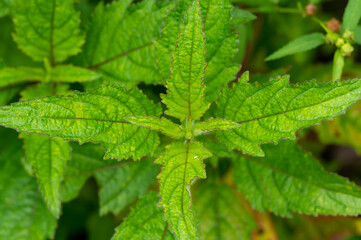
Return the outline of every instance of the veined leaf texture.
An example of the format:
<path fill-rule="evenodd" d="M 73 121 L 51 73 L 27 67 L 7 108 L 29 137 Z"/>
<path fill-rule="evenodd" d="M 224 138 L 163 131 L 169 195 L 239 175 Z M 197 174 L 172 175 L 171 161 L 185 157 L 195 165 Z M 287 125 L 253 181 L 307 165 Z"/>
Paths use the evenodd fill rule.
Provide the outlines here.
<path fill-rule="evenodd" d="M 125 117 L 140 115 L 152 115 L 159 116 L 161 110 L 149 100 L 137 89 L 127 90 L 116 84 L 105 83 L 101 88 L 83 93 L 76 93 L 72 96 L 66 97 L 57 96 L 16 103 L 8 107 L 1 107 L 1 124 L 18 129 L 20 131 L 24 131 L 47 134 L 82 143 L 91 141 L 101 143 L 108 149 L 105 158 L 125 159 L 131 157 L 138 159 L 146 155 L 151 155 L 155 150 L 159 143 L 159 139 L 156 133 L 148 129 L 135 126 L 123 119 Z"/>
<path fill-rule="evenodd" d="M 316 124 L 323 120 L 330 119 L 345 112 L 346 109 L 360 98 L 361 90 L 361 81 L 358 79 L 347 81 L 339 81 L 322 84 L 318 84 L 314 81 L 304 83 L 295 85 L 289 83 L 289 76 L 278 77 L 265 84 L 251 84 L 247 82 L 242 82 L 233 85 L 232 89 L 224 89 L 217 103 L 218 107 L 217 116 L 239 123 L 242 127 L 225 131 L 219 131 L 217 134 L 223 143 L 224 143 L 231 149 L 238 149 L 247 154 L 258 156 L 265 156 L 260 146 L 262 143 L 276 142 L 282 138 L 291 139 L 295 139 L 295 132 L 300 129 L 306 127 Z"/>
<path fill-rule="evenodd" d="M 261 12 L 259 22 L 270 21 L 262 16 L 272 11 L 303 13 L 302 9 L 282 8 L 287 1 L 277 4 L 272 1 L 190 0 L 134 0 L 92 1 L 56 0 L 0 1 L 0 22 L 9 36 L 0 39 L 0 88 L 0 125 L 17 130 L 0 129 L 0 239 L 54 239 L 58 219 L 60 239 L 68 233 L 62 228 L 74 209 L 79 210 L 79 219 L 83 218 L 83 208 L 93 208 L 84 214 L 89 217 L 84 226 L 90 239 L 176 239 L 253 239 L 261 230 L 271 235 L 275 228 L 263 225 L 271 224 L 265 211 L 288 217 L 300 213 L 314 215 L 361 215 L 361 193 L 358 186 L 346 179 L 325 170 L 318 162 L 317 156 L 306 152 L 293 141 L 297 131 L 339 116 L 361 98 L 361 79 L 332 81 L 347 76 L 343 72 L 348 66 L 345 56 L 353 51 L 352 45 L 359 42 L 360 0 L 350 0 L 345 10 L 342 27 L 338 33 L 332 33 L 321 23 L 326 33 L 309 33 L 301 35 L 265 59 L 266 49 L 258 52 L 259 44 L 246 44 L 258 36 L 250 37 L 251 27 L 244 24 L 257 18 L 251 12 Z M 312 49 L 332 41 L 338 42 L 333 69 L 328 71 L 330 81 L 322 83 L 316 80 L 302 82 L 306 77 L 298 71 L 297 84 L 290 83 L 288 75 L 267 79 L 274 73 L 287 73 L 286 67 L 258 77 L 243 71 L 240 63 L 251 69 L 267 69 L 278 62 L 265 62 Z M 358 127 L 359 110 L 356 104 L 345 116 L 330 124 L 335 130 L 332 141 L 357 146 L 358 133 L 350 133 Z M 16 47 L 21 60 L 7 63 L 8 55 Z M 327 129 L 319 127 L 317 133 L 327 139 Z M 256 54 L 256 67 L 250 55 Z M 102 228 L 94 229 L 101 220 Z M 10 50 L 4 51 L 7 42 Z M 305 139 L 305 131 L 299 137 Z M 99 196 L 93 200 L 93 192 Z"/>

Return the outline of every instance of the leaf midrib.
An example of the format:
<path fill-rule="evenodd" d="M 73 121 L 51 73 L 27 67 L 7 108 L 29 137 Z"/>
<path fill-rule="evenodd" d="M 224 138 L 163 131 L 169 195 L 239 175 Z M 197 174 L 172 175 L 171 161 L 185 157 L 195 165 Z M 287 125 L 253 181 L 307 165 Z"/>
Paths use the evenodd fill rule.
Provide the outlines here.
<path fill-rule="evenodd" d="M 102 66 L 107 64 L 118 59 L 119 58 L 124 57 L 134 52 L 142 49 L 152 45 L 154 43 L 150 42 L 148 43 L 143 45 L 124 52 L 109 58 L 103 61 L 93 65 L 89 66 L 88 69 L 95 70 L 101 67 Z"/>
<path fill-rule="evenodd" d="M 284 111 L 268 115 L 259 117 L 257 118 L 250 119 L 237 122 L 239 124 L 246 123 L 254 121 L 257 121 L 262 119 L 271 117 L 284 114 L 291 112 L 300 110 L 315 106 L 322 104 L 335 99 L 339 97 L 341 97 L 347 94 L 351 93 L 352 92 L 348 92 L 345 94 L 343 94 L 334 98 L 325 100 L 320 102 L 297 108 Z M 353 102 L 356 100 L 353 100 L 349 102 Z"/>
<path fill-rule="evenodd" d="M 54 48 L 53 38 L 54 32 L 54 28 L 55 14 L 56 4 L 56 0 L 53 0 L 52 13 L 51 15 L 50 30 L 49 51 L 51 52 L 49 52 L 51 64 L 53 66 L 55 65 Z"/>
<path fill-rule="evenodd" d="M 125 121 L 107 120 L 102 119 L 86 118 L 76 118 L 58 117 L 50 117 L 38 116 L 40 117 L 32 116 L 13 116 L 13 118 L 23 118 L 40 119 L 44 119 L 61 120 L 76 120 L 93 121 L 103 122 L 116 123 L 125 124 L 129 124 L 134 125 L 129 122 Z"/>
<path fill-rule="evenodd" d="M 190 60 L 189 65 L 190 65 L 189 69 L 188 80 L 188 118 L 191 119 L 192 117 L 191 108 L 190 91 L 191 85 L 191 81 L 192 63 L 194 49 L 194 45 L 195 29 L 195 24 L 193 24 L 192 35 L 192 43 L 191 47 Z"/>

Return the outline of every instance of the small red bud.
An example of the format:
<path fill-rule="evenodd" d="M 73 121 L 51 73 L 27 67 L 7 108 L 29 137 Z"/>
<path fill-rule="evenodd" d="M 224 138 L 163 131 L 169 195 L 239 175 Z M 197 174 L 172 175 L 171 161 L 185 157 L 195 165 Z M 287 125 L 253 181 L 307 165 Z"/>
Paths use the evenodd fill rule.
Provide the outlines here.
<path fill-rule="evenodd" d="M 333 18 L 327 22 L 327 28 L 331 30 L 331 31 L 336 33 L 339 32 L 340 28 L 341 30 L 341 25 L 339 21 L 337 19 Z"/>
<path fill-rule="evenodd" d="M 312 3 L 308 4 L 305 8 L 305 11 L 308 16 L 314 16 L 317 12 L 317 7 Z"/>

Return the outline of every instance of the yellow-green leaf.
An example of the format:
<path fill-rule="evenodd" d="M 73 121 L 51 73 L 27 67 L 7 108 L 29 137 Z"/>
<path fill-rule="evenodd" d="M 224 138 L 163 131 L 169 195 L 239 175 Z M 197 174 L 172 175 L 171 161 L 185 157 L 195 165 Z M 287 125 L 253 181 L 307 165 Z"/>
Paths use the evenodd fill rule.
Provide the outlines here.
<path fill-rule="evenodd" d="M 187 140 L 186 143 L 178 143 L 176 142 L 168 146 L 162 156 L 157 159 L 156 163 L 162 164 L 162 170 L 158 177 L 160 184 L 160 204 L 163 208 L 165 217 L 169 224 L 171 230 L 175 235 L 177 239 L 199 239 L 199 235 L 197 231 L 197 223 L 196 216 L 192 209 L 191 202 L 191 197 L 190 186 L 197 178 L 206 178 L 205 167 L 202 160 L 213 155 L 201 145 L 203 144 L 198 142 Z"/>
<path fill-rule="evenodd" d="M 345 112 L 346 109 L 360 98 L 361 94 L 361 80 L 357 79 L 343 82 L 339 81 L 322 84 L 312 81 L 295 85 L 290 84 L 288 76 L 276 78 L 265 84 L 261 84 L 257 83 L 253 84 L 242 82 L 234 85 L 231 90 L 225 89 L 222 93 L 218 101 L 217 117 L 228 119 L 241 124 L 239 128 L 223 131 L 218 131 L 217 134 L 223 142 L 231 149 L 238 149 L 247 154 L 259 156 L 264 155 L 261 149 L 260 145 L 264 143 L 273 142 L 278 142 L 279 139 L 295 139 L 295 132 L 299 129 L 317 124 L 323 120 L 331 119 Z"/>
<path fill-rule="evenodd" d="M 158 105 L 156 106 L 149 100 L 137 89 L 127 90 L 116 84 L 104 83 L 103 87 L 83 93 L 77 92 L 72 95 L 67 97 L 59 96 L 50 97 L 16 103 L 5 107 L 0 108 L 0 124 L 23 131 L 47 134 L 53 136 L 57 136 L 82 143 L 90 141 L 103 144 L 107 149 L 105 158 L 110 158 L 123 159 L 133 157 L 137 159 L 154 152 L 159 143 L 159 139 L 157 133 L 148 129 L 135 126 L 124 120 L 124 117 L 143 115 L 149 115 L 160 116 L 160 109 Z"/>
<path fill-rule="evenodd" d="M 149 116 L 134 116 L 136 117 L 131 117 L 125 118 L 126 120 L 135 125 L 145 127 L 162 132 L 164 134 L 176 139 L 178 139 L 184 136 L 185 136 L 185 132 L 184 128 L 180 125 L 176 124 L 169 120 L 165 118 L 164 117 L 160 118 Z"/>
<path fill-rule="evenodd" d="M 43 61 L 45 57 L 50 60 L 52 63 L 61 62 L 70 56 L 79 52 L 84 40 L 84 36 L 79 33 L 78 24 L 79 26 L 79 13 L 74 12 L 73 4 L 73 0 L 26 0 L 16 9 L 14 16 L 14 20 L 16 28 L 16 33 L 14 34 L 14 38 L 20 48 L 27 54 L 37 61 Z"/>
<path fill-rule="evenodd" d="M 270 144 L 263 147 L 267 157 L 253 157 L 241 156 L 237 159 L 234 159 L 235 166 L 234 171 L 234 177 L 238 187 L 243 193 L 253 207 L 260 211 L 264 211 L 269 210 L 283 216 L 292 216 L 293 212 L 317 215 L 359 215 L 361 212 L 361 192 L 360 188 L 346 179 L 331 173 L 326 172 L 318 162 L 312 156 L 301 149 L 292 141 L 282 141 L 277 145 Z"/>
<path fill-rule="evenodd" d="M 200 119 L 209 107 L 209 103 L 205 102 L 204 97 L 205 86 L 203 83 L 204 72 L 206 67 L 205 56 L 206 52 L 205 47 L 205 38 L 203 30 L 203 24 L 200 9 L 199 1 L 194 0 L 186 13 L 184 23 L 181 23 L 177 46 L 173 54 L 172 53 L 173 59 L 171 78 L 165 83 L 168 89 L 166 95 L 162 95 L 163 101 L 168 107 L 166 114 L 176 117 L 182 120 L 187 119 L 191 119 L 195 120 Z"/>
<path fill-rule="evenodd" d="M 52 138 L 46 135 L 21 133 L 21 136 L 24 140 L 24 145 L 26 157 L 26 161 L 31 164 L 34 173 L 38 181 L 39 189 L 43 196 L 50 210 L 57 219 L 60 215 L 61 201 L 60 188 L 64 173 L 67 161 L 70 160 L 70 155 L 71 149 L 68 142 L 59 137 Z"/>

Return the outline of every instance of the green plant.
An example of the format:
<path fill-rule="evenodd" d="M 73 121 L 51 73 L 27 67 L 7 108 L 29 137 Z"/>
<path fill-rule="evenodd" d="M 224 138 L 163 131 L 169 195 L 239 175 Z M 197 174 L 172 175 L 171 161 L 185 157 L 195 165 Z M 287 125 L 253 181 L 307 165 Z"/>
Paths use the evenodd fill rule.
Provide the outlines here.
<path fill-rule="evenodd" d="M 253 208 L 261 212 L 270 211 L 278 215 L 291 217 L 294 213 L 355 216 L 361 213 L 361 190 L 353 183 L 337 175 L 326 172 L 316 160 L 293 142 L 297 130 L 311 126 L 345 113 L 346 109 L 361 98 L 361 80 L 335 81 L 319 84 L 315 80 L 291 85 L 288 75 L 273 78 L 266 83 L 250 83 L 249 73 L 245 72 L 237 79 L 240 66 L 232 60 L 237 51 L 237 36 L 229 28 L 254 19 L 254 15 L 243 10 L 232 9 L 231 1 L 185 0 L 158 3 L 154 0 L 133 4 L 131 0 L 115 1 L 107 5 L 99 3 L 87 25 L 85 39 L 84 32 L 79 30 L 79 15 L 74 9 L 72 0 L 56 1 L 32 0 L 24 3 L 8 1 L 6 6 L 12 7 L 16 32 L 13 36 L 20 49 L 37 62 L 43 62 L 45 67 L 4 67 L 0 69 L 0 86 L 20 90 L 21 101 L 0 108 L 0 125 L 18 130 L 24 142 L 25 160 L 19 161 L 23 153 L 15 132 L 0 129 L 10 137 L 0 140 L 7 145 L 0 157 L 0 239 L 45 239 L 54 236 L 57 220 L 61 215 L 61 203 L 75 199 L 87 179 L 94 176 L 99 186 L 100 215 L 111 213 L 118 215 L 139 198 L 129 214 L 116 229 L 113 239 L 250 239 L 256 223 L 239 194 L 224 180 L 223 163 L 232 160 L 234 182 Z M 323 35 L 316 33 L 301 38 L 270 56 L 270 60 L 313 48 L 325 42 Z M 351 36 L 361 16 L 360 0 L 349 2 L 344 18 L 344 34 L 336 38 L 352 42 Z M 167 90 L 159 95 L 138 87 L 140 82 L 163 85 Z M 75 82 L 84 83 L 86 91 L 72 91 Z M 196 180 L 204 178 L 195 191 L 191 189 Z M 343 61 L 344 54 L 337 50 L 335 56 Z M 4 103 L 10 101 L 17 91 L 4 98 Z M 159 195 L 152 190 L 158 189 L 156 178 L 159 183 Z M 343 68 L 335 75 L 339 80 Z M 69 142 L 88 143 L 81 146 Z M 192 192 L 197 203 L 192 204 Z M 336 59 L 334 69 L 340 67 Z"/>
<path fill-rule="evenodd" d="M 336 80 L 341 78 L 344 65 L 344 56 L 350 56 L 354 50 L 353 43 L 360 44 L 361 29 L 358 23 L 361 17 L 361 1 L 354 0 L 349 2 L 344 12 L 342 26 L 337 26 L 333 29 L 329 29 L 324 22 L 313 16 L 313 20 L 317 22 L 325 31 L 328 35 L 324 35 L 320 33 L 315 33 L 309 34 L 299 37 L 266 58 L 266 60 L 273 60 L 297 53 L 309 50 L 320 46 L 321 45 L 326 43 L 335 45 L 337 48 L 334 55 L 333 68 L 333 74 L 332 79 Z M 308 15 L 308 14 L 300 4 L 298 9 L 300 14 Z M 334 25 L 339 25 L 336 19 L 329 22 L 335 21 Z M 342 34 L 339 33 L 341 27 Z"/>

